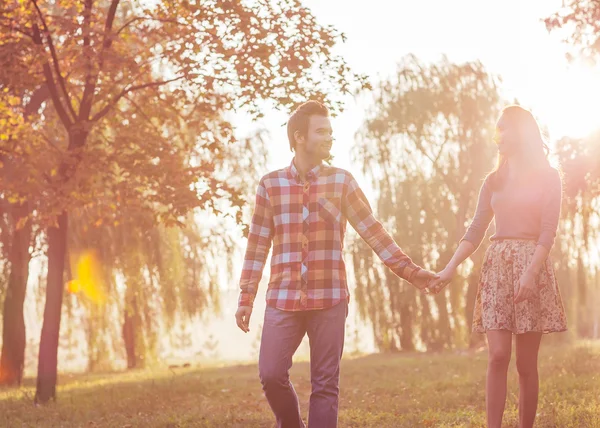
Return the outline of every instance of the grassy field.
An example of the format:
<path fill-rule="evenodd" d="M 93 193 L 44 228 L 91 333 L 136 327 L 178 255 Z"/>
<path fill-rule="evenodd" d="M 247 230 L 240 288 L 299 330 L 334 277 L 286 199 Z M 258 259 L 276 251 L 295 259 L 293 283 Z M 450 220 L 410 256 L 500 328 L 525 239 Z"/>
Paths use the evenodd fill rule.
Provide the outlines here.
<path fill-rule="evenodd" d="M 195 368 L 96 375 L 61 375 L 57 402 L 43 407 L 36 407 L 32 404 L 33 380 L 29 380 L 26 386 L 17 390 L 0 390 L 0 426 L 9 427 L 273 427 L 273 419 L 262 393 L 255 365 L 220 368 Z M 484 427 L 484 381 L 486 361 L 485 351 L 466 355 L 448 354 L 429 355 L 413 354 L 376 355 L 343 360 L 340 427 Z M 587 344 L 574 347 L 544 347 L 540 361 L 541 393 L 537 427 L 600 427 L 600 346 Z M 310 391 L 309 368 L 307 362 L 297 362 L 292 370 L 292 379 L 300 397 L 305 415 Z M 509 392 L 505 422 L 506 427 L 517 427 L 517 380 L 513 357 L 509 377 Z"/>

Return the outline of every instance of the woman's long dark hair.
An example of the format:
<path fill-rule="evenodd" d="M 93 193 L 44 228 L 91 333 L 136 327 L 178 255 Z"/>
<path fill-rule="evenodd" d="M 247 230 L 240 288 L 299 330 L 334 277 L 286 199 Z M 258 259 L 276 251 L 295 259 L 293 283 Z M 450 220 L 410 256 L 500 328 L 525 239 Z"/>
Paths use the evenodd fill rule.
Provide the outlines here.
<path fill-rule="evenodd" d="M 518 105 L 511 105 L 503 108 L 501 116 L 512 130 L 518 139 L 518 145 L 530 147 L 530 156 L 532 156 L 532 161 L 529 165 L 533 168 L 537 168 L 540 161 L 546 165 L 550 166 L 548 156 L 550 151 L 542 136 L 540 128 L 532 113 L 528 110 Z M 499 152 L 496 168 L 490 172 L 489 177 L 493 188 L 500 188 L 506 176 L 508 163 L 507 157 Z"/>

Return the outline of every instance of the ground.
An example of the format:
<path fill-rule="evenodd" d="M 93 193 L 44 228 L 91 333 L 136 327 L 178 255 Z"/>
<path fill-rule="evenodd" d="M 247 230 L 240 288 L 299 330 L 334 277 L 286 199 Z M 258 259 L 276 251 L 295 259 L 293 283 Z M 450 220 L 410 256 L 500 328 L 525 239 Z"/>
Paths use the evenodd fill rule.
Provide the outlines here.
<path fill-rule="evenodd" d="M 21 389 L 0 389 L 0 425 L 10 427 L 273 427 L 273 417 L 262 393 L 255 364 L 230 367 L 170 369 L 107 374 L 61 375 L 57 402 L 41 407 L 33 406 L 34 380 L 30 378 Z M 344 359 L 342 369 L 339 427 L 484 427 L 485 419 L 484 381 L 487 356 L 485 352 L 468 353 L 414 354 L 383 354 Z M 600 427 L 600 345 L 582 342 L 575 346 L 545 346 L 540 357 L 540 403 L 536 427 Z M 302 409 L 305 416 L 310 392 L 309 365 L 305 362 L 297 362 L 292 369 L 292 380 L 300 396 Z M 505 427 L 517 427 L 518 382 L 513 357 L 509 375 L 509 391 L 505 416 Z"/>

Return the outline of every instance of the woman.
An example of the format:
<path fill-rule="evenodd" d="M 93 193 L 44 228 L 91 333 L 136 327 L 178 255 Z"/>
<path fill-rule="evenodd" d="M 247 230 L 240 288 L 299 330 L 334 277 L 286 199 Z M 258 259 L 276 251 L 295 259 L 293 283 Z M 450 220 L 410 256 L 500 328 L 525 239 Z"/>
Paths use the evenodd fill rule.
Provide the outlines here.
<path fill-rule="evenodd" d="M 496 141 L 499 152 L 497 167 L 486 178 L 481 188 L 475 216 L 451 260 L 429 287 L 433 293 L 437 293 L 452 280 L 459 265 L 477 249 L 484 237 L 491 220 L 495 217 L 496 230 L 485 256 L 480 278 L 474 313 L 473 331 L 487 334 L 489 355 L 486 385 L 486 406 L 488 427 L 501 427 L 507 392 L 507 372 L 511 356 L 512 334 L 516 335 L 516 361 L 520 385 L 519 408 L 520 427 L 533 427 L 537 408 L 539 384 L 537 366 L 538 352 L 542 334 L 567 330 L 565 313 L 549 254 L 554 242 L 560 213 L 562 187 L 559 172 L 550 166 L 547 157 L 548 149 L 543 140 L 537 123 L 530 111 L 518 106 L 508 106 L 503 111 L 496 125 Z"/>

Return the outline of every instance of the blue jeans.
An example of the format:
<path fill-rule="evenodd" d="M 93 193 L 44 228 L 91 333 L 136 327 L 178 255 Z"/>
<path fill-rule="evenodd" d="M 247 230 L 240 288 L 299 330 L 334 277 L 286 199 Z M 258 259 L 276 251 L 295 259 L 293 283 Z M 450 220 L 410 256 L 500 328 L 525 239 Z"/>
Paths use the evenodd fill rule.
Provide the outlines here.
<path fill-rule="evenodd" d="M 310 397 L 309 414 L 309 428 L 337 428 L 340 363 L 343 351 L 345 332 L 345 323 L 348 311 L 348 304 L 344 301 L 329 309 L 301 311 L 284 311 L 269 307 L 266 308 L 259 358 L 259 374 L 265 395 L 275 415 L 278 428 L 305 428 L 300 413 L 298 398 L 289 377 L 289 370 L 292 365 L 292 358 L 306 333 L 309 338 L 312 393 Z"/>

